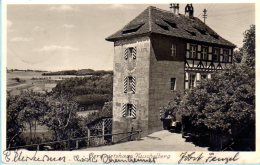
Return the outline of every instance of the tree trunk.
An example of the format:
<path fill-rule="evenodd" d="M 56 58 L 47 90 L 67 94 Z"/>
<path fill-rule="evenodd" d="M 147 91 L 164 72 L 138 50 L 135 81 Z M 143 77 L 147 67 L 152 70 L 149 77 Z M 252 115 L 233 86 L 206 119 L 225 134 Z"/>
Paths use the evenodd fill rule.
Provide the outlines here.
<path fill-rule="evenodd" d="M 37 121 L 35 119 L 34 132 L 34 140 L 36 137 L 36 131 Z"/>
<path fill-rule="evenodd" d="M 30 131 L 30 142 L 32 145 L 32 125 L 30 121 L 29 125 Z"/>

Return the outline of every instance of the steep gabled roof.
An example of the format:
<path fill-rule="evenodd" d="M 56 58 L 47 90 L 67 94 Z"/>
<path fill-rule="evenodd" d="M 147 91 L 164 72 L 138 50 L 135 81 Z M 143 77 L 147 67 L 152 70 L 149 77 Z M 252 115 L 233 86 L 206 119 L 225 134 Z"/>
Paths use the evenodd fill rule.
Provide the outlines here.
<path fill-rule="evenodd" d="M 114 41 L 133 36 L 155 33 L 153 34 L 159 34 L 191 40 L 198 41 L 226 46 L 235 47 L 234 44 L 226 40 L 220 36 L 213 30 L 199 19 L 195 17 L 191 18 L 187 16 L 181 15 L 183 14 L 176 15 L 169 11 L 159 9 L 151 6 L 146 9 L 139 15 L 120 30 L 115 33 L 107 38 L 105 39 L 109 41 Z"/>

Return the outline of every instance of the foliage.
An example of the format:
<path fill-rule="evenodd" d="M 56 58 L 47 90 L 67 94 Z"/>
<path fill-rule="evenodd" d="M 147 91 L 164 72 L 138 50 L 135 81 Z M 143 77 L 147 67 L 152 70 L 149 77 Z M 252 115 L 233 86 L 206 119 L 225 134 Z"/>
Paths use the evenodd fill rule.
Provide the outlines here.
<path fill-rule="evenodd" d="M 231 66 L 228 70 L 219 71 L 213 74 L 211 80 L 202 80 L 200 85 L 193 89 L 186 92 L 181 101 L 179 95 L 164 108 L 166 110 L 179 111 L 183 117 L 189 117 L 189 121 L 191 122 L 192 129 L 199 130 L 206 130 L 209 132 L 219 133 L 223 135 L 229 135 L 235 139 L 235 138 L 243 135 L 246 138 L 254 138 L 254 130 L 253 130 L 255 123 L 255 27 L 253 24 L 244 34 L 244 42 L 243 47 L 236 52 L 237 56 L 235 58 L 235 64 Z M 244 135 L 246 129 L 248 134 Z"/>
<path fill-rule="evenodd" d="M 45 114 L 48 108 L 48 107 L 45 101 L 45 95 L 40 93 L 38 93 L 31 91 L 23 91 L 20 95 L 16 96 L 14 96 L 8 95 L 7 104 L 7 137 L 10 138 L 19 134 L 26 128 L 26 124 L 29 125 L 30 133 L 30 141 L 32 144 L 33 140 L 33 126 L 34 128 L 34 139 L 35 137 L 37 124 L 42 124 L 42 118 Z"/>
<path fill-rule="evenodd" d="M 254 125 L 255 121 L 255 72 L 254 67 L 255 63 L 254 56 L 254 26 L 251 26 L 250 30 L 247 30 L 244 35 L 244 44 L 242 49 L 243 57 L 245 60 L 239 65 L 234 65 L 228 70 L 222 71 L 215 73 L 211 80 L 202 81 L 201 85 L 194 89 L 187 92 L 179 109 L 182 111 L 183 115 L 190 115 L 192 122 L 195 126 L 205 125 L 209 130 L 225 133 L 231 133 L 234 135 L 239 133 L 239 129 L 245 128 L 249 125 Z"/>
<path fill-rule="evenodd" d="M 249 30 L 246 30 L 244 34 L 243 46 L 242 48 L 245 52 L 245 61 L 246 65 L 250 66 L 251 67 L 255 68 L 255 25 L 251 25 Z"/>
<path fill-rule="evenodd" d="M 7 99 L 7 127 L 6 131 L 7 139 L 7 146 L 9 147 L 17 145 L 21 145 L 23 143 L 21 138 L 20 135 L 22 132 L 22 131 L 24 128 L 23 124 L 20 122 L 19 121 L 19 113 L 21 110 L 20 106 L 17 103 L 16 105 L 18 98 L 19 100 L 18 96 L 16 96 L 10 95 L 8 92 Z"/>
<path fill-rule="evenodd" d="M 75 137 L 80 137 L 82 134 L 83 129 L 81 125 L 80 124 L 80 119 L 76 114 L 78 107 L 77 103 L 72 100 L 68 97 L 62 95 L 57 98 L 49 97 L 48 102 L 50 108 L 47 115 L 44 118 L 44 124 L 52 131 L 54 136 L 53 140 L 60 140 L 69 139 Z"/>
<path fill-rule="evenodd" d="M 167 118 L 168 116 L 172 117 L 176 118 L 175 117 L 178 113 L 179 112 L 178 109 L 179 108 L 182 101 L 183 94 L 179 91 L 175 91 L 177 92 L 174 92 L 173 96 L 174 96 L 168 103 L 167 105 L 163 106 L 161 110 L 162 110 L 162 114 L 163 114 L 162 118 Z M 177 119 L 178 121 L 178 118 Z"/>
<path fill-rule="evenodd" d="M 102 76 L 108 74 L 113 74 L 113 72 L 111 71 L 97 70 L 97 71 L 90 69 L 83 69 L 79 70 L 68 70 L 62 71 L 52 72 L 44 73 L 41 75 L 46 76 L 61 75 L 79 75 L 77 76 L 84 75 L 89 75 Z"/>
<path fill-rule="evenodd" d="M 244 51 L 240 48 L 239 50 L 235 50 L 233 54 L 233 63 L 241 63 L 242 61 L 243 56 L 243 52 L 241 51 Z"/>
<path fill-rule="evenodd" d="M 112 118 L 112 102 L 106 102 L 103 107 L 101 111 L 95 112 L 94 112 L 84 119 L 84 121 L 85 125 L 89 124 L 94 121 L 101 118 Z"/>
<path fill-rule="evenodd" d="M 188 115 L 192 118 L 192 123 L 196 126 L 205 125 L 209 130 L 222 132 L 227 133 L 237 128 L 242 128 L 251 123 L 255 123 L 255 106 L 254 83 L 254 72 L 244 68 L 246 66 L 234 66 L 233 68 L 227 71 L 221 72 L 214 75 L 211 81 L 205 81 L 197 88 L 188 92 L 185 98 L 182 106 L 183 114 Z"/>
<path fill-rule="evenodd" d="M 95 76 L 80 78 L 73 78 L 59 82 L 55 88 L 53 88 L 53 97 L 58 96 L 66 94 L 70 94 L 75 102 L 76 100 L 80 107 L 84 107 L 84 109 L 91 109 L 93 108 L 97 109 L 101 109 L 105 102 L 110 101 L 112 100 L 113 86 L 113 79 L 112 75 L 108 75 L 110 76 Z"/>

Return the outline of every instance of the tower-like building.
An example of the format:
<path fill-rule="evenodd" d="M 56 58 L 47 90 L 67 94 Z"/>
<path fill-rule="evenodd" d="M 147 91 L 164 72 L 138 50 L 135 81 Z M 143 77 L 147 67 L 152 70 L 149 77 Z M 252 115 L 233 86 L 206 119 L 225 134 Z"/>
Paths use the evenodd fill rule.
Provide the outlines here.
<path fill-rule="evenodd" d="M 120 30 L 105 40 L 114 42 L 114 70 L 113 93 L 113 133 L 141 129 L 145 135 L 162 129 L 162 123 L 160 120 L 160 107 L 168 103 L 173 94 L 177 90 L 183 91 L 186 89 L 191 89 L 200 83 L 201 79 L 211 78 L 211 73 L 219 69 L 225 69 L 232 61 L 233 50 L 236 46 L 220 36 L 199 19 L 193 16 L 193 6 L 190 4 L 185 7 L 185 15 L 179 14 L 179 7 L 172 12 L 163 10 L 150 6 Z"/>

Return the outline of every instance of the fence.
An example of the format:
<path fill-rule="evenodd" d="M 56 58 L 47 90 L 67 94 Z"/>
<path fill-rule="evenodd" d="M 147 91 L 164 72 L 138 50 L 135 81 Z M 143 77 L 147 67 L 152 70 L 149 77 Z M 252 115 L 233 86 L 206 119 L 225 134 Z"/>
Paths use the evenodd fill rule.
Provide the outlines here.
<path fill-rule="evenodd" d="M 109 145 L 122 142 L 124 141 L 139 140 L 141 137 L 141 130 L 135 130 L 137 131 L 122 132 L 111 134 L 100 135 L 78 138 L 63 140 L 47 142 L 45 142 L 37 144 L 33 144 L 21 146 L 12 147 L 6 148 L 9 150 L 23 149 L 32 150 L 76 150 L 81 148 L 92 147 L 100 146 L 105 145 Z M 113 140 L 114 138 L 119 140 L 115 141 Z M 121 138 L 116 138 L 114 137 L 118 136 Z"/>

